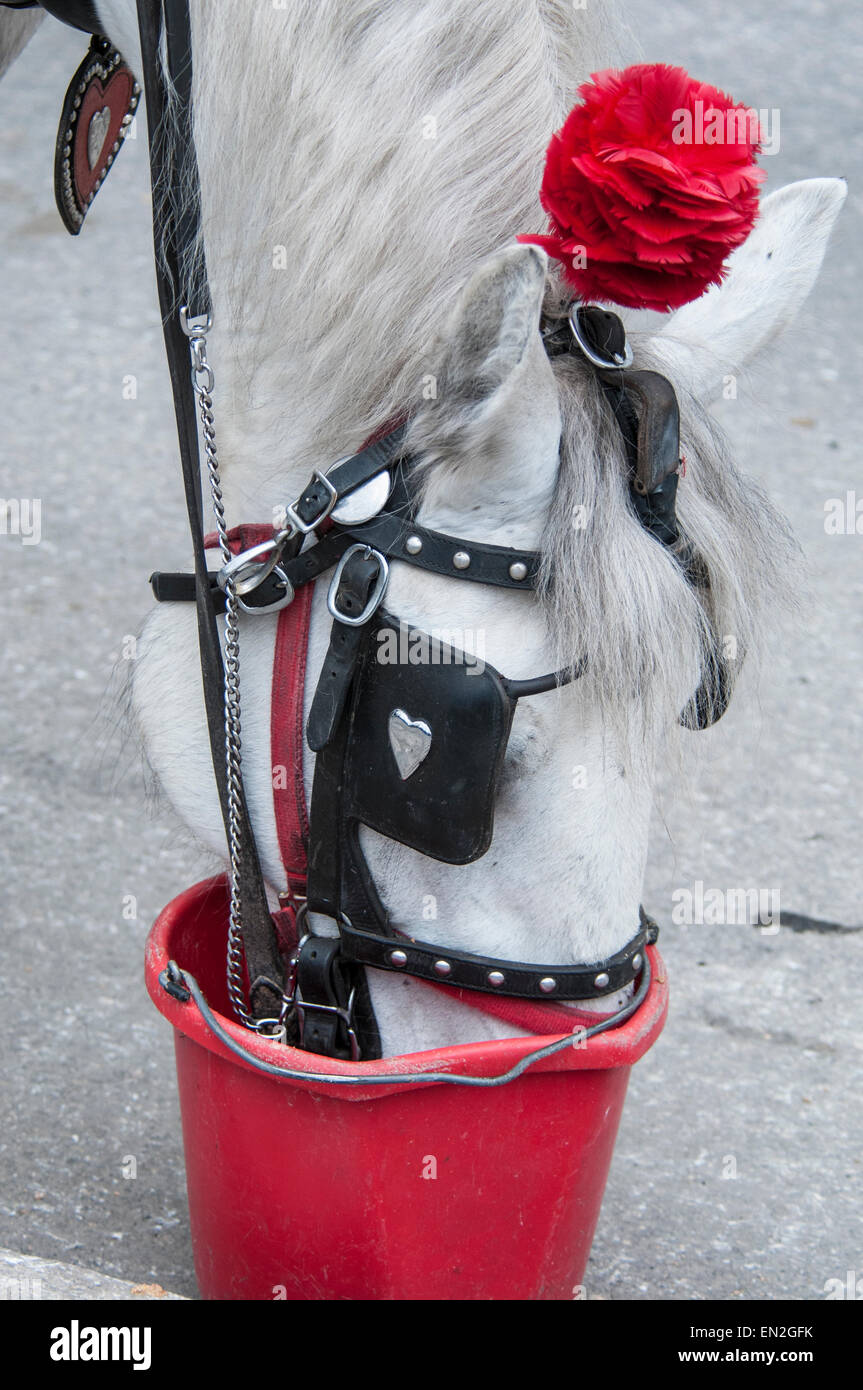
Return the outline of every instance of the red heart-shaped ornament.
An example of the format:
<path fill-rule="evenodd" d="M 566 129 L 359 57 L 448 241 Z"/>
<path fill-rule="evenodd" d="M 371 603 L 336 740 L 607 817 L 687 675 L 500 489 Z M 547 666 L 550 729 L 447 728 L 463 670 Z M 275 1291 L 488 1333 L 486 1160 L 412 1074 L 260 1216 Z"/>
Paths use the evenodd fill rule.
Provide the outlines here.
<path fill-rule="evenodd" d="M 79 232 L 87 212 L 117 154 L 131 123 L 140 95 L 140 89 L 130 69 L 107 39 L 94 37 L 87 55 L 75 74 L 66 95 L 58 133 L 55 163 L 55 192 L 59 211 L 66 227 L 73 235 Z"/>

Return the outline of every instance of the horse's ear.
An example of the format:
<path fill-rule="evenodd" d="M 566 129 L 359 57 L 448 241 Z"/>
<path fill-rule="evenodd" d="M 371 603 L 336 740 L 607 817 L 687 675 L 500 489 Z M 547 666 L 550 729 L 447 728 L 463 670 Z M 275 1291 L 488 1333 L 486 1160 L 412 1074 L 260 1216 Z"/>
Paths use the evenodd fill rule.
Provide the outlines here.
<path fill-rule="evenodd" d="M 517 245 L 501 251 L 482 264 L 465 287 L 447 323 L 442 357 L 438 367 L 438 394 L 446 399 L 447 406 L 477 407 L 479 416 L 506 392 L 502 390 L 527 357 L 532 344 L 539 344 L 538 327 L 546 280 L 547 257 L 539 247 Z"/>
<path fill-rule="evenodd" d="M 28 10 L 17 10 L 0 7 L 0 75 L 1 77 L 23 49 L 41 23 L 45 13 L 42 9 Z"/>
<path fill-rule="evenodd" d="M 718 395 L 725 379 L 732 376 L 791 323 L 815 282 L 833 225 L 848 191 L 843 178 L 808 179 L 788 185 L 765 197 L 754 231 L 732 257 L 726 281 L 674 314 L 662 332 L 649 342 L 670 377 L 706 403 Z"/>

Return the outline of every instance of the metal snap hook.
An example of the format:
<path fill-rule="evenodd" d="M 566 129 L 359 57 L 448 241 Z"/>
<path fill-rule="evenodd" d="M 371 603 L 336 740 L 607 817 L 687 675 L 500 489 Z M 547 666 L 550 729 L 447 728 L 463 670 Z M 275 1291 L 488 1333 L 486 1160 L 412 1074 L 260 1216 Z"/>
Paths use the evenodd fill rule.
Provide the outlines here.
<path fill-rule="evenodd" d="M 231 586 L 241 608 L 247 613 L 258 614 L 278 611 L 293 602 L 294 590 L 287 576 L 278 564 L 286 537 L 281 534 L 274 538 L 263 542 L 242 552 L 231 560 L 218 572 L 217 579 L 220 588 L 226 593 Z M 244 596 L 256 591 L 271 573 L 276 574 L 286 591 L 282 597 L 269 604 L 250 605 L 243 602 Z"/>
<path fill-rule="evenodd" d="M 187 305 L 182 305 L 179 310 L 179 319 L 181 328 L 186 337 L 193 338 L 200 337 L 209 332 L 212 326 L 212 317 L 210 313 L 198 315 L 191 315 Z"/>

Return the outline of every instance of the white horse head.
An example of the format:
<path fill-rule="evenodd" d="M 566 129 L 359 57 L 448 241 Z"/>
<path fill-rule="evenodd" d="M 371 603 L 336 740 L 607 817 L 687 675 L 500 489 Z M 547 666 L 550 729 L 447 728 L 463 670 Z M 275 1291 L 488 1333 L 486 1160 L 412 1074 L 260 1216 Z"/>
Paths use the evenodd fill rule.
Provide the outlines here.
<path fill-rule="evenodd" d="M 195 136 L 201 179 L 204 239 L 216 313 L 210 344 L 228 523 L 265 521 L 300 489 L 312 470 L 358 448 L 375 427 L 405 413 L 424 478 L 421 523 L 469 539 L 542 550 L 544 585 L 538 596 L 491 590 L 394 565 L 386 606 L 421 629 L 461 633 L 464 647 L 511 677 L 536 675 L 586 655 L 587 675 L 557 692 L 524 699 L 517 710 L 490 851 L 464 868 L 440 864 L 368 831 L 362 841 L 376 882 L 395 922 L 412 936 L 484 954 L 526 961 L 576 963 L 609 957 L 637 930 L 655 757 L 698 683 L 709 634 L 734 634 L 741 654 L 753 650 L 767 603 L 781 585 L 789 538 L 776 511 L 730 462 L 704 409 L 728 372 L 737 372 L 789 323 L 813 282 L 845 190 L 842 181 L 816 178 L 766 197 L 756 231 L 736 254 L 726 283 L 680 311 L 657 334 L 632 334 L 637 364 L 665 371 L 678 391 L 688 471 L 679 494 L 680 527 L 710 574 L 709 595 L 692 589 L 672 554 L 646 533 L 631 510 L 620 435 L 589 368 L 570 357 L 548 361 L 539 334 L 540 312 L 559 313 L 564 298 L 540 251 L 513 245 L 515 235 L 542 229 L 537 194 L 544 148 L 590 69 L 616 57 L 604 14 L 563 1 L 350 0 L 337 4 L 209 5 L 193 0 Z M 192 611 L 166 604 L 146 624 L 135 675 L 135 706 L 150 760 L 176 810 L 202 843 L 223 856 L 224 838 L 205 728 Z M 266 878 L 274 890 L 284 886 L 272 805 L 270 697 L 275 619 L 249 617 L 241 635 L 246 790 Z M 411 980 L 369 972 L 385 1052 L 394 1053 L 512 1032 Z M 98 0 L 106 30 L 134 65 L 137 48 L 130 0 Z M 323 592 L 315 594 L 306 706 L 323 660 L 329 629 Z M 310 788 L 314 757 L 307 750 L 303 775 Z"/>

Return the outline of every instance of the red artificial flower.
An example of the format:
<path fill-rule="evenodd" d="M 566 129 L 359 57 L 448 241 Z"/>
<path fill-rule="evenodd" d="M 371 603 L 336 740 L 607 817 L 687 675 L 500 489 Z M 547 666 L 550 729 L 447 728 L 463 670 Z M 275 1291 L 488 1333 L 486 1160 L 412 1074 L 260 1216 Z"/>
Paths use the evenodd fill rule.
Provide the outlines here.
<path fill-rule="evenodd" d="M 645 64 L 597 73 L 578 90 L 582 99 L 548 147 L 540 199 L 550 219 L 550 235 L 519 237 L 521 241 L 539 245 L 564 264 L 566 277 L 582 298 L 665 311 L 693 300 L 724 278 L 726 257 L 749 236 L 758 212 L 758 187 L 766 175 L 754 162 L 762 138 L 756 114 L 713 87 L 693 80 L 683 69 L 661 64 Z"/>

